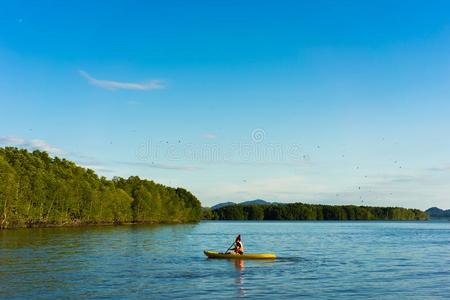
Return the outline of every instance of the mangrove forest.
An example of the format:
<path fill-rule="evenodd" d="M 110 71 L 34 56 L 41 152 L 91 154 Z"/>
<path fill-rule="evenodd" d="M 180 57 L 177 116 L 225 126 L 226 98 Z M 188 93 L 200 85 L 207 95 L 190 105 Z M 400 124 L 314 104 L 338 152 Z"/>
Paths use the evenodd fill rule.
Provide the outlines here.
<path fill-rule="evenodd" d="M 201 220 L 202 214 L 200 201 L 188 191 L 182 188 L 172 188 L 134 176 L 127 178 L 114 177 L 111 181 L 104 177 L 99 177 L 93 170 L 81 167 L 68 160 L 49 156 L 47 152 L 37 151 L 30 152 L 24 149 L 19 149 L 12 147 L 0 148 L 0 228 L 63 225 L 98 224 L 143 223 L 170 223 L 195 222 Z"/>
<path fill-rule="evenodd" d="M 250 205 L 232 205 L 221 207 L 217 209 L 203 209 L 203 215 L 204 219 L 215 220 L 428 220 L 428 214 L 418 209 L 410 209 L 398 207 L 379 207 L 346 205 L 326 205 L 295 203 L 288 204 Z"/>

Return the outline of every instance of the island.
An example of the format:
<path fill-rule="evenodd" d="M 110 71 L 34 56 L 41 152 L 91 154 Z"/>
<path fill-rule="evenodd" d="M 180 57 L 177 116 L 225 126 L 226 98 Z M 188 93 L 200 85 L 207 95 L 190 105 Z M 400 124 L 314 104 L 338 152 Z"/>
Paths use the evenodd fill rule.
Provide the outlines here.
<path fill-rule="evenodd" d="M 231 202 L 221 203 L 210 208 L 203 208 L 203 218 L 207 220 L 285 220 L 289 221 L 294 220 L 396 220 L 400 221 L 411 220 L 428 220 L 428 214 L 418 209 L 411 209 L 399 207 L 379 207 L 367 206 L 345 205 L 328 205 L 299 203 L 287 203 L 269 202 L 259 199 L 248 201 L 238 204 Z"/>
<path fill-rule="evenodd" d="M 93 170 L 81 167 L 68 160 L 50 156 L 47 152 L 37 150 L 32 152 L 14 147 L 0 148 L 0 228 L 28 227 L 39 226 L 68 226 L 94 224 L 151 223 L 173 223 L 196 222 L 202 219 L 201 202 L 190 192 L 182 188 L 173 188 L 134 176 L 127 178 L 114 177 L 111 181 L 104 177 L 99 177 Z"/>

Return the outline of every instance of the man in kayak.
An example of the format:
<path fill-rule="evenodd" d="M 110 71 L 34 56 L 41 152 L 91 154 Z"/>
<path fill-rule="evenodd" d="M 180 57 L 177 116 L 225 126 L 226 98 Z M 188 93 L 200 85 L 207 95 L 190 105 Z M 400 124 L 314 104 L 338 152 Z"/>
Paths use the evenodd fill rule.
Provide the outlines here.
<path fill-rule="evenodd" d="M 244 254 L 244 247 L 242 242 L 241 239 L 240 235 L 238 235 L 235 240 L 234 244 L 234 248 L 230 249 L 235 253 L 233 254 L 240 254 L 240 255 Z"/>

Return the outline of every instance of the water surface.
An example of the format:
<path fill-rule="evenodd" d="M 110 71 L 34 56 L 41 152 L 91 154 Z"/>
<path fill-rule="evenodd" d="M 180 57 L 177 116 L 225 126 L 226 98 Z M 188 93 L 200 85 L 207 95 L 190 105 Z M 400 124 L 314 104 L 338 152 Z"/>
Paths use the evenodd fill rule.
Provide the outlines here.
<path fill-rule="evenodd" d="M 446 222 L 228 222 L 220 221 L 195 224 L 154 226 L 140 225 L 69 228 L 51 228 L 8 230 L 0 231 L 0 298 L 147 298 L 151 299 L 180 298 L 212 299 L 241 297 L 278 299 L 295 297 L 347 299 L 351 298 L 394 299 L 444 299 L 450 296 L 450 223 Z M 208 259 L 202 254 L 203 249 L 225 251 L 238 232 L 242 235 L 247 252 L 263 253 L 274 252 L 280 257 L 275 261 L 236 261 Z"/>

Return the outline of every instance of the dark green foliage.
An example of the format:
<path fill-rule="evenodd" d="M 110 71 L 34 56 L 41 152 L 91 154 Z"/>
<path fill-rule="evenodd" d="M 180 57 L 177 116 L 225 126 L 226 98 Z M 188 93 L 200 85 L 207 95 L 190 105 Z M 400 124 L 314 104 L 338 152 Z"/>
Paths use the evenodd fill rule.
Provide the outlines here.
<path fill-rule="evenodd" d="M 264 209 L 262 206 L 258 205 L 252 205 L 248 206 L 245 206 L 244 209 L 245 214 L 248 220 L 263 220 L 264 218 Z"/>
<path fill-rule="evenodd" d="M 219 216 L 219 219 L 224 220 L 246 220 L 248 219 L 244 210 L 244 206 L 236 205 L 230 205 L 232 206 L 227 206 L 220 209 L 216 211 L 219 211 L 223 213 Z"/>
<path fill-rule="evenodd" d="M 207 219 L 230 220 L 427 220 L 428 217 L 426 213 L 417 209 L 410 209 L 395 207 L 379 207 L 357 206 L 349 205 L 345 206 L 315 205 L 299 203 L 293 203 L 291 204 L 263 205 L 236 205 L 228 206 L 213 210 L 203 217 Z"/>
<path fill-rule="evenodd" d="M 200 203 L 191 193 L 181 188 L 174 189 L 138 177 L 107 179 L 103 177 L 98 177 L 92 170 L 79 167 L 75 163 L 56 157 L 52 158 L 45 152 L 35 151 L 31 153 L 26 150 L 8 147 L 0 149 L 0 228 L 17 227 L 40 225 L 62 225 L 133 222 L 188 222 L 200 220 L 202 215 Z"/>
<path fill-rule="evenodd" d="M 202 207 L 202 219 L 205 220 L 212 220 L 216 219 L 215 216 L 214 212 L 211 208 L 207 207 Z"/>

